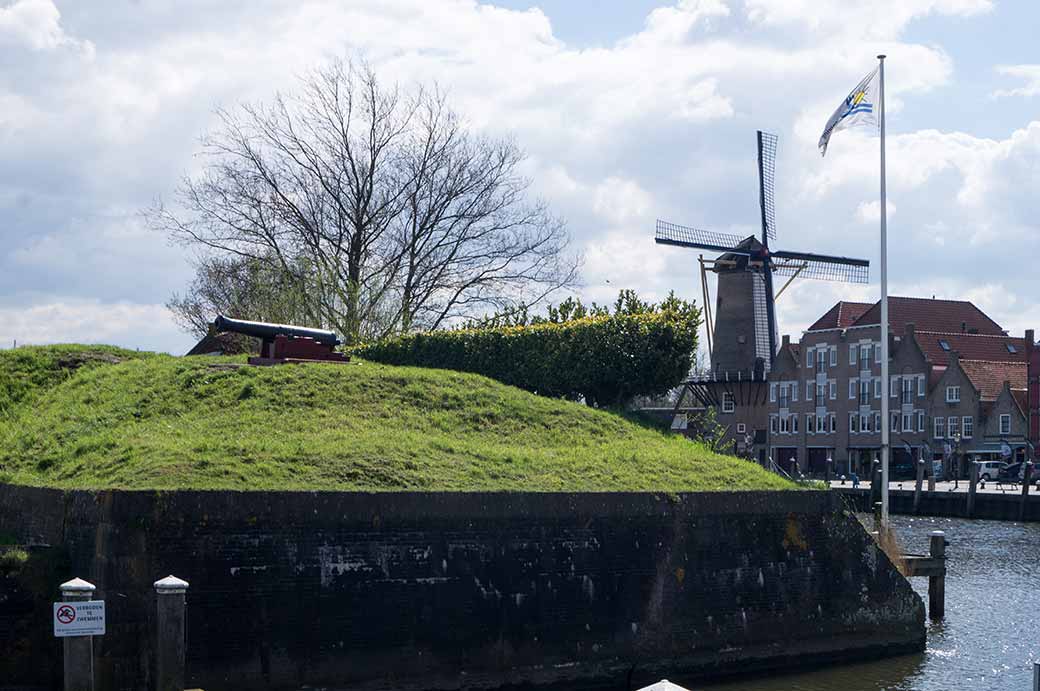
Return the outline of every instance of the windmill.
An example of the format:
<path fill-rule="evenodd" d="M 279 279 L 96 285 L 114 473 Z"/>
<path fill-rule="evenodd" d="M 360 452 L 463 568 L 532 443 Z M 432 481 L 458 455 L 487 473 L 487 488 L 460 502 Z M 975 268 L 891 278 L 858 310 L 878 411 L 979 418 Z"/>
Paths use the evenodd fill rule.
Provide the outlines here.
<path fill-rule="evenodd" d="M 769 242 L 776 239 L 775 212 L 775 161 L 777 145 L 777 135 L 757 131 L 761 237 L 749 236 L 742 239 L 738 236 L 678 225 L 658 220 L 655 239 L 656 243 L 721 253 L 715 260 L 700 258 L 706 325 L 711 362 L 711 379 L 736 380 L 763 380 L 772 367 L 777 350 L 777 331 L 775 301 L 797 277 L 854 283 L 867 283 L 869 264 L 866 260 L 804 252 L 770 249 Z M 714 272 L 718 279 L 714 322 L 707 290 L 706 271 Z M 788 277 L 787 282 L 774 294 L 774 276 Z"/>

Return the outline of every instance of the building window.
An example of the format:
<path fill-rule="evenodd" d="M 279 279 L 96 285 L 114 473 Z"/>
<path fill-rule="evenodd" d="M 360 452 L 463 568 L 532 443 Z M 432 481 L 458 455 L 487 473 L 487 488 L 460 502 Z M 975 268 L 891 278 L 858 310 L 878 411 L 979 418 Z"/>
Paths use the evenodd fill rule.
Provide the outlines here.
<path fill-rule="evenodd" d="M 829 380 L 829 400 L 836 400 L 837 396 L 837 380 Z"/>
<path fill-rule="evenodd" d="M 860 345 L 860 370 L 870 370 L 870 345 Z"/>
<path fill-rule="evenodd" d="M 861 432 L 867 433 L 872 431 L 870 425 L 870 415 L 865 414 L 860 416 L 859 424 Z"/>
<path fill-rule="evenodd" d="M 960 386 L 946 386 L 946 403 L 959 403 L 961 399 L 960 398 Z"/>
<path fill-rule="evenodd" d="M 952 416 L 948 418 L 947 424 L 948 434 L 949 438 L 954 438 L 959 435 L 960 430 L 959 417 Z"/>
<path fill-rule="evenodd" d="M 796 434 L 799 430 L 799 415 L 792 415 L 790 418 L 791 428 L 791 432 Z"/>
<path fill-rule="evenodd" d="M 902 432 L 914 432 L 913 415 L 908 413 L 902 415 Z"/>
<path fill-rule="evenodd" d="M 849 413 L 849 431 L 854 434 L 858 432 L 858 416 L 853 413 Z"/>
<path fill-rule="evenodd" d="M 1011 432 L 1011 414 L 1001 414 L 999 418 L 999 434 L 1004 435 L 1009 435 Z"/>
<path fill-rule="evenodd" d="M 901 403 L 904 405 L 908 405 L 913 403 L 913 390 L 914 380 L 909 377 L 902 377 L 902 394 Z"/>
<path fill-rule="evenodd" d="M 770 402 L 777 402 L 777 383 L 770 383 Z"/>
<path fill-rule="evenodd" d="M 832 345 L 829 349 L 830 357 L 830 366 L 832 367 L 837 366 L 837 347 Z"/>
<path fill-rule="evenodd" d="M 926 389 L 925 384 L 926 380 L 924 375 L 918 375 L 917 379 L 918 381 L 918 396 L 923 398 L 926 394 Z"/>
<path fill-rule="evenodd" d="M 737 433 L 742 434 L 746 433 L 746 427 L 745 423 L 737 423 L 736 428 Z"/>
<path fill-rule="evenodd" d="M 836 418 L 836 414 L 829 414 L 829 427 L 831 433 L 837 433 Z"/>
<path fill-rule="evenodd" d="M 973 416 L 964 416 L 962 419 L 962 438 L 969 439 L 973 437 Z"/>
<path fill-rule="evenodd" d="M 934 437 L 937 439 L 941 439 L 945 438 L 945 419 L 942 417 L 935 417 L 933 421 L 934 427 Z"/>
<path fill-rule="evenodd" d="M 808 348 L 806 352 L 806 367 L 811 369 L 813 365 L 813 354 L 814 352 L 812 348 Z"/>
<path fill-rule="evenodd" d="M 824 401 L 826 400 L 826 395 L 825 386 L 822 384 L 817 384 L 815 387 L 815 400 L 817 405 L 824 405 Z"/>
<path fill-rule="evenodd" d="M 865 405 L 869 405 L 869 397 L 870 393 L 869 388 L 869 382 L 863 379 L 861 382 L 859 403 L 861 406 Z"/>
<path fill-rule="evenodd" d="M 778 417 L 775 415 L 770 415 L 770 432 L 773 434 L 777 434 L 779 429 L 778 424 Z"/>
<path fill-rule="evenodd" d="M 827 418 L 821 415 L 816 417 L 816 431 L 819 433 L 826 433 L 827 429 Z"/>
<path fill-rule="evenodd" d="M 722 413 L 733 413 L 735 410 L 735 401 L 733 393 L 729 392 L 723 392 L 722 409 Z"/>
<path fill-rule="evenodd" d="M 814 384 L 810 381 L 806 381 L 806 401 L 813 401 L 813 396 Z"/>
<path fill-rule="evenodd" d="M 806 414 L 806 430 L 808 434 L 813 434 L 815 431 L 815 423 L 813 414 Z"/>
<path fill-rule="evenodd" d="M 816 373 L 824 373 L 826 370 L 826 362 L 827 354 L 826 349 L 817 349 L 817 354 Z"/>
<path fill-rule="evenodd" d="M 849 400 L 855 400 L 856 396 L 857 388 L 857 384 L 855 379 L 850 378 L 849 383 Z"/>
<path fill-rule="evenodd" d="M 882 394 L 882 390 L 881 381 L 880 377 L 873 379 L 874 393 L 874 399 L 880 399 Z"/>
<path fill-rule="evenodd" d="M 780 423 L 780 428 L 779 430 L 781 434 L 785 434 L 789 433 L 790 429 L 789 424 L 789 416 L 781 416 L 779 421 Z"/>
<path fill-rule="evenodd" d="M 890 378 L 890 397 L 893 398 L 897 397 L 899 389 L 899 376 L 894 376 Z"/>
<path fill-rule="evenodd" d="M 857 361 L 857 346 L 854 344 L 849 344 L 849 365 L 855 365 Z"/>
<path fill-rule="evenodd" d="M 900 422 L 898 413 L 892 413 L 890 416 L 890 432 L 899 432 L 899 422 Z"/>
<path fill-rule="evenodd" d="M 797 402 L 798 400 L 798 387 L 797 382 L 790 382 L 787 386 L 789 387 L 790 393 L 790 397 L 792 401 Z"/>
<path fill-rule="evenodd" d="M 925 426 L 926 424 L 925 419 L 925 415 L 924 411 L 917 411 L 917 422 L 918 432 L 924 433 L 926 430 Z"/>
<path fill-rule="evenodd" d="M 1015 345 L 1009 342 L 1007 343 L 1006 344 L 1006 348 L 1009 354 L 1016 354 L 1017 350 Z"/>
<path fill-rule="evenodd" d="M 790 403 L 789 390 L 787 385 L 782 385 L 780 389 L 779 406 L 781 408 L 790 408 Z M 797 387 L 791 387 L 790 390 L 797 391 Z"/>
<path fill-rule="evenodd" d="M 878 343 L 874 344 L 874 356 L 875 364 L 881 364 L 881 345 L 879 341 Z"/>
<path fill-rule="evenodd" d="M 873 413 L 873 430 L 880 432 L 881 430 L 881 417 L 880 413 Z"/>
<path fill-rule="evenodd" d="M 950 344 L 945 339 L 941 339 L 938 342 L 940 347 L 943 351 L 950 352 L 951 348 Z"/>

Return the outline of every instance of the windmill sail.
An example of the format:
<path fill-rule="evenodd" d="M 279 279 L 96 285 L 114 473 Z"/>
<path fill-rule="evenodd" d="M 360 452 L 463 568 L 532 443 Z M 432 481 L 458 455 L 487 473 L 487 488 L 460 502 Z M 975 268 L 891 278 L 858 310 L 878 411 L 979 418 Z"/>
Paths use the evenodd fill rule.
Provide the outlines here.
<path fill-rule="evenodd" d="M 778 138 L 776 135 L 759 130 L 757 134 L 758 138 L 758 165 L 759 173 L 761 218 L 763 233 L 762 243 L 768 247 L 768 239 L 776 239 L 775 206 L 775 162 Z"/>

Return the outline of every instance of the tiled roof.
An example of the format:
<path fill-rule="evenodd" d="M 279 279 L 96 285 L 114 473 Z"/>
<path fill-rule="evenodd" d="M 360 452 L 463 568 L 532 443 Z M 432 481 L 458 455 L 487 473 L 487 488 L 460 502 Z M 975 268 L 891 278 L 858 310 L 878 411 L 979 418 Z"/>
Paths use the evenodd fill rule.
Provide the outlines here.
<path fill-rule="evenodd" d="M 975 330 L 979 334 L 1003 335 L 1003 328 L 970 302 L 921 298 L 889 297 L 889 325 L 892 333 L 898 334 L 904 331 L 906 324 L 913 323 L 916 330 L 954 333 L 965 333 Z M 855 320 L 854 326 L 874 325 L 880 323 L 880 300 Z"/>
<path fill-rule="evenodd" d="M 980 393 L 980 398 L 994 400 L 999 396 L 1005 381 L 1009 381 L 1011 389 L 1026 389 L 1027 379 L 1027 368 L 1025 362 L 991 362 L 972 360 L 960 360 L 959 365 L 973 385 Z"/>
<path fill-rule="evenodd" d="M 934 364 L 947 363 L 955 352 L 961 359 L 998 362 L 1026 362 L 1026 342 L 1024 338 L 1006 336 L 982 335 L 915 330 L 914 337 L 928 361 Z M 948 350 L 943 347 L 942 342 L 949 346 Z M 1009 345 L 1014 349 L 1013 353 L 1008 349 Z"/>
<path fill-rule="evenodd" d="M 863 303 L 839 301 L 809 328 L 809 331 L 838 328 L 845 328 L 851 325 L 868 310 L 872 307 L 872 303 Z"/>
<path fill-rule="evenodd" d="M 1022 412 L 1025 413 L 1028 409 L 1028 392 L 1025 390 L 1017 389 L 1013 389 L 1011 393 Z"/>

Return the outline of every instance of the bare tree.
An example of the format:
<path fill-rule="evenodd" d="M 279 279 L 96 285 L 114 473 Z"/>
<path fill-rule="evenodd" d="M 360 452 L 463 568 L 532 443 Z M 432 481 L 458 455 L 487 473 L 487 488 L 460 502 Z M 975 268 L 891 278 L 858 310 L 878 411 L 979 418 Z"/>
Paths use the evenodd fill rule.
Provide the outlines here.
<path fill-rule="evenodd" d="M 232 111 L 219 110 L 220 127 L 202 139 L 203 173 L 182 180 L 174 210 L 159 204 L 148 212 L 153 225 L 186 244 L 205 249 L 211 257 L 263 265 L 266 270 L 250 274 L 284 287 L 298 299 L 300 320 L 338 330 L 348 342 L 421 328 L 435 328 L 449 319 L 488 307 L 533 302 L 576 280 L 578 259 L 568 255 L 566 229 L 542 204 L 527 201 L 528 182 L 517 173 L 524 154 L 511 142 L 470 135 L 440 92 L 417 88 L 409 92 L 383 87 L 369 67 L 337 62 L 304 80 L 298 94 L 277 96 L 271 105 L 244 105 Z M 190 300 L 200 281 L 186 295 L 173 301 L 174 309 L 199 302 Z M 217 273 L 199 276 L 203 284 Z"/>

